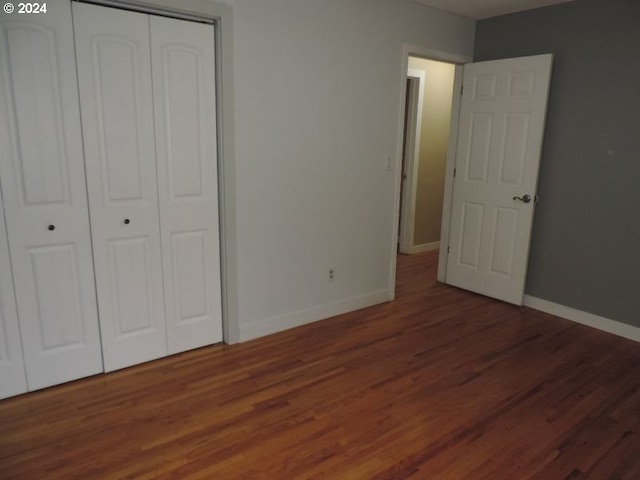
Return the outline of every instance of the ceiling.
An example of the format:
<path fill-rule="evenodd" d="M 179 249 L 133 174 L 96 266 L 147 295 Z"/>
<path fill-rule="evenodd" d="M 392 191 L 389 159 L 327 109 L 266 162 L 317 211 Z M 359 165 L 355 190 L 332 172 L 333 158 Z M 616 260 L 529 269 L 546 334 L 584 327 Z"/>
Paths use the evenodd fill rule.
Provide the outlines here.
<path fill-rule="evenodd" d="M 552 5 L 568 2 L 574 0 L 413 0 L 413 1 L 462 16 L 479 20 L 500 15 Z"/>

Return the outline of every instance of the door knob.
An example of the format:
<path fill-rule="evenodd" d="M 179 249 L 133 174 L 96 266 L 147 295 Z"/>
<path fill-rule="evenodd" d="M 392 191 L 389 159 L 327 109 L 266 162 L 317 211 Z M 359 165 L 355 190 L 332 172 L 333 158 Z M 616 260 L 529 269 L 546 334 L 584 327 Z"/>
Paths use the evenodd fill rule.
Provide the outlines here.
<path fill-rule="evenodd" d="M 531 196 L 527 194 L 526 193 L 523 197 L 515 196 L 514 195 L 513 200 L 517 200 L 521 201 L 526 204 L 531 202 Z"/>
<path fill-rule="evenodd" d="M 51 224 L 49 225 L 48 226 L 48 230 L 52 231 L 55 230 L 55 225 Z"/>
<path fill-rule="evenodd" d="M 128 225 L 130 222 L 131 221 L 127 218 L 124 219 L 124 224 Z"/>

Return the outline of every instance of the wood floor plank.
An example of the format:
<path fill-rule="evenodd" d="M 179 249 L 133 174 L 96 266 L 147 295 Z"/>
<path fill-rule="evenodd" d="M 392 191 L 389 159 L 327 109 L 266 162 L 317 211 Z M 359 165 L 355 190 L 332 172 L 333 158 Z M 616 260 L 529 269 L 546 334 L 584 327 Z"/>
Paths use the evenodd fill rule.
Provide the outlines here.
<path fill-rule="evenodd" d="M 527 480 L 640 479 L 640 344 L 526 308 L 519 308 L 435 282 L 436 253 L 398 257 L 397 300 L 234 346 L 214 346 L 6 400 L 0 401 L 0 479 L 330 479 Z"/>

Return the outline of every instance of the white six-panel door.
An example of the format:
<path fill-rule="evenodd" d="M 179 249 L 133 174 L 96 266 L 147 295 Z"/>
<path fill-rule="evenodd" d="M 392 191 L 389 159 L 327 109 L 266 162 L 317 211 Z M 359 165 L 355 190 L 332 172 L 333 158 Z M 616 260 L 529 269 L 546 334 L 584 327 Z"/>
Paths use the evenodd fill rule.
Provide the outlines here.
<path fill-rule="evenodd" d="M 83 129 L 97 288 L 105 367 L 109 371 L 167 355 L 157 189 L 154 128 L 148 15 L 92 5 L 74 3 L 73 8 Z"/>
<path fill-rule="evenodd" d="M 0 214 L 0 399 L 26 392 L 27 386 L 18 321 L 10 262 L 4 217 L 1 213 Z M 0 212 L 3 210 L 1 190 L 0 191 Z"/>
<path fill-rule="evenodd" d="M 464 67 L 464 90 L 461 105 L 451 216 L 450 245 L 446 278 L 447 283 L 516 304 L 522 303 L 530 240 L 552 60 L 552 55 L 534 56 L 469 64 Z"/>
<path fill-rule="evenodd" d="M 222 341 L 220 268 L 219 255 L 217 157 L 215 111 L 215 52 L 212 26 L 173 19 L 151 16 L 150 20 L 157 163 L 168 347 L 170 354 Z"/>
<path fill-rule="evenodd" d="M 98 325 L 79 113 L 71 13 L 68 2 L 54 2 L 45 15 L 2 15 L 0 25 L 0 172 L 17 305 L 29 388 L 36 389 L 97 373 L 103 370 Z M 3 271 L 9 267 L 3 263 Z"/>

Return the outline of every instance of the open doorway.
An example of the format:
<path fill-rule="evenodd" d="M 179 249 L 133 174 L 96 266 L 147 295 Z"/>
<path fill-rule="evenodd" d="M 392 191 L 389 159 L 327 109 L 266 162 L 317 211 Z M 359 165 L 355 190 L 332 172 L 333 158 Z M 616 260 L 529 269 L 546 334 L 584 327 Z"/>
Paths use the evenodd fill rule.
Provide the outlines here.
<path fill-rule="evenodd" d="M 398 251 L 404 254 L 411 254 L 439 249 L 440 243 L 447 156 L 450 140 L 450 131 L 454 94 L 454 84 L 456 65 L 452 63 L 427 59 L 409 55 L 406 76 L 406 88 L 400 205 Z"/>

